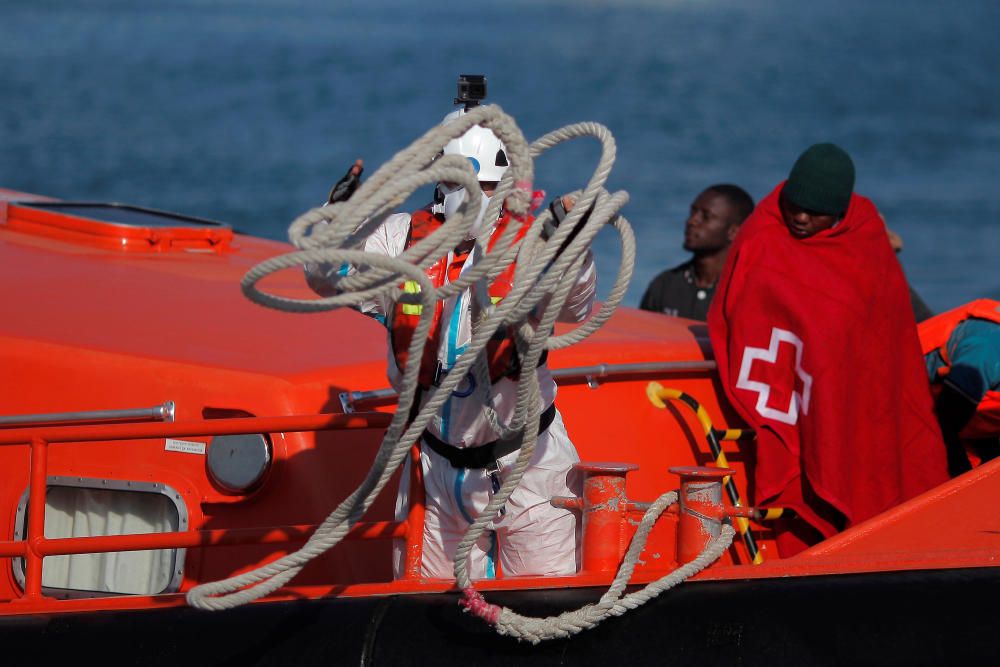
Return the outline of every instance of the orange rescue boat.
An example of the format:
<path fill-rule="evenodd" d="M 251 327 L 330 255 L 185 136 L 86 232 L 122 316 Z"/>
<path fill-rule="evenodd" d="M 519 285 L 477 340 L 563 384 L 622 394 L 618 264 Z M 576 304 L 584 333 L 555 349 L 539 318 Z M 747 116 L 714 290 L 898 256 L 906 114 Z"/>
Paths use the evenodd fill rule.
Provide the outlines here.
<path fill-rule="evenodd" d="M 789 559 L 778 558 L 766 508 L 743 507 L 754 448 L 722 395 L 703 324 L 623 308 L 589 340 L 550 356 L 559 386 L 558 402 L 589 479 L 583 497 L 554 500 L 583 512 L 582 570 L 569 577 L 504 577 L 475 583 L 488 599 L 526 614 L 547 615 L 596 601 L 613 580 L 646 503 L 680 487 L 683 507 L 661 516 L 650 532 L 629 584 L 637 587 L 655 581 L 696 556 L 725 522 L 742 530 L 719 560 L 683 585 L 579 635 L 534 645 L 499 636 L 460 609 L 453 580 L 425 580 L 418 576 L 422 499 L 414 497 L 406 521 L 393 521 L 394 488 L 385 491 L 348 537 L 276 593 L 237 610 L 209 613 L 187 607 L 184 594 L 195 586 L 256 568 L 297 548 L 366 474 L 395 405 L 385 380 L 384 329 L 349 309 L 303 316 L 260 308 L 241 295 L 238 280 L 250 267 L 291 247 L 240 233 L 216 222 L 123 205 L 66 202 L 0 189 L 0 378 L 0 632 L 7 655 L 45 661 L 90 655 L 108 663 L 357 662 L 364 664 L 485 663 L 784 664 L 991 664 L 994 594 L 1000 591 L 1000 517 L 993 507 L 1000 492 L 1000 464 L 995 460 Z M 287 271 L 265 279 L 268 292 L 310 297 L 300 273 Z M 407 540 L 409 575 L 392 579 L 391 539 Z"/>

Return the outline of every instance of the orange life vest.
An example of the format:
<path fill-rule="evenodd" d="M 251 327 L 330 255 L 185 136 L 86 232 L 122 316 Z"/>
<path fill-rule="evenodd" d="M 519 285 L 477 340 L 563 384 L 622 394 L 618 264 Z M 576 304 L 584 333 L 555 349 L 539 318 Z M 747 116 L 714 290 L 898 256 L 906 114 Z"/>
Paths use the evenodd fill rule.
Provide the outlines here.
<path fill-rule="evenodd" d="M 397 368 L 404 370 L 408 361 L 408 351 L 423 308 L 421 304 L 409 304 L 399 301 L 395 304 L 389 326 L 389 338 Z M 512 330 L 508 328 L 497 332 L 487 345 L 486 351 L 491 379 L 494 383 L 504 377 L 517 377 L 520 367 Z M 438 300 L 435 307 L 429 338 L 424 348 L 418 383 L 425 388 L 437 383 L 438 356 L 441 340 L 441 319 L 443 304 Z M 452 253 L 451 262 L 445 256 L 425 271 L 435 289 L 457 279 L 471 251 Z M 406 247 L 410 247 L 437 230 L 444 222 L 443 217 L 422 208 L 412 215 Z M 511 291 L 516 266 L 512 263 L 487 287 L 491 304 L 497 304 Z M 510 221 L 510 215 L 504 211 L 487 246 L 491 251 Z M 420 285 L 415 281 L 407 281 L 402 285 L 404 292 L 419 293 Z M 519 241 L 526 233 L 532 220 L 530 216 L 514 238 Z"/>
<path fill-rule="evenodd" d="M 946 366 L 938 371 L 939 375 L 946 375 L 950 369 L 952 362 L 948 354 L 947 345 L 952 332 L 962 322 L 970 318 L 982 319 L 1000 324 L 1000 301 L 985 299 L 979 299 L 936 316 L 918 325 L 918 329 L 923 355 L 938 351 Z M 960 437 L 972 439 L 997 436 L 1000 432 L 1000 390 L 988 390 L 978 405 L 976 413 L 960 433 Z M 940 392 L 940 383 L 933 383 L 932 390 L 935 396 Z"/>

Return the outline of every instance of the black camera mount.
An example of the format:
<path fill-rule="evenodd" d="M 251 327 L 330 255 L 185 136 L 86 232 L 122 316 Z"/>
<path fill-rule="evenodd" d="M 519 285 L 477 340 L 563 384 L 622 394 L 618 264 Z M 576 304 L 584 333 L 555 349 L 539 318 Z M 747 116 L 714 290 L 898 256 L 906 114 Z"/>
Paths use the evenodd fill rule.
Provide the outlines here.
<path fill-rule="evenodd" d="M 467 111 L 479 105 L 481 100 L 485 99 L 487 95 L 487 81 L 485 75 L 460 74 L 458 78 L 457 87 L 457 96 L 454 101 L 454 104 L 464 104 Z"/>

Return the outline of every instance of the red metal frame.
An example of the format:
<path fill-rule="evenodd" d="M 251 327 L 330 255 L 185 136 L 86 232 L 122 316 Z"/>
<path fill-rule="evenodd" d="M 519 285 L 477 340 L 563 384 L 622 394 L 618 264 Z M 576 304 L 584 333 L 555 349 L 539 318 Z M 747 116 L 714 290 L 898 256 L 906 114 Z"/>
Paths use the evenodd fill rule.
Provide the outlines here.
<path fill-rule="evenodd" d="M 75 554 L 236 545 L 300 543 L 318 527 L 314 524 L 182 531 L 161 533 L 65 538 L 45 538 L 45 511 L 29 512 L 25 539 L 0 542 L 0 557 L 22 557 L 26 560 L 24 594 L 18 601 L 21 614 L 57 603 L 60 608 L 130 608 L 139 603 L 114 599 L 59 601 L 42 594 L 42 566 L 45 557 Z M 29 507 L 46 506 L 49 444 L 58 443 L 82 443 L 180 437 L 386 428 L 393 416 L 385 413 L 364 413 L 278 417 L 252 417 L 169 423 L 130 423 L 51 426 L 0 430 L 0 446 L 30 446 Z M 631 536 L 629 516 L 643 508 L 625 497 L 625 476 L 639 466 L 626 463 L 581 463 L 576 466 L 585 476 L 583 497 L 556 499 L 565 506 L 583 510 L 583 571 L 566 579 L 565 584 L 580 585 L 602 584 L 617 568 Z M 333 586 L 338 594 L 361 595 L 387 591 L 387 587 L 400 592 L 451 588 L 451 581 L 426 580 L 421 576 L 422 540 L 425 511 L 424 487 L 418 445 L 410 448 L 410 505 L 405 521 L 358 522 L 346 536 L 349 540 L 399 538 L 406 539 L 403 576 L 390 584 L 350 584 Z M 551 584 L 550 578 L 519 578 L 519 582 L 492 581 L 488 588 L 531 587 Z M 158 596 L 168 598 L 181 602 L 182 596 Z M 128 596 L 137 601 L 151 596 Z"/>
<path fill-rule="evenodd" d="M 973 530 L 984 522 L 975 522 L 967 528 L 947 519 L 963 512 L 992 517 L 989 507 L 1000 471 L 999 460 L 929 492 L 787 561 L 778 560 L 750 569 L 737 565 L 719 564 L 696 578 L 711 579 L 827 574 L 936 567 L 985 566 L 995 564 L 996 550 L 988 531 Z M 97 552 L 300 542 L 316 528 L 311 524 L 78 538 L 45 539 L 45 512 L 29 512 L 25 539 L 0 542 L 0 558 L 22 557 L 26 560 L 24 594 L 4 611 L 9 614 L 104 609 L 137 609 L 151 606 L 183 606 L 184 594 L 122 596 L 62 601 L 42 594 L 42 562 L 49 556 Z M 393 417 L 385 412 L 260 418 L 256 417 L 183 422 L 59 426 L 0 430 L 0 446 L 29 446 L 29 499 L 32 507 L 45 507 L 50 443 L 126 441 L 138 439 L 252 433 L 281 433 L 332 430 L 382 429 Z M 584 568 L 576 575 L 564 577 L 525 577 L 476 583 L 482 591 L 607 585 L 630 535 L 631 513 L 641 508 L 624 495 L 624 480 L 632 465 L 582 463 L 579 467 L 591 478 L 593 498 L 564 499 L 565 505 L 592 511 L 583 538 Z M 403 577 L 395 581 L 298 586 L 292 591 L 280 591 L 268 599 L 331 595 L 348 597 L 452 590 L 454 581 L 423 579 L 420 572 L 424 511 L 423 482 L 418 458 L 410 461 L 411 504 L 406 520 L 359 523 L 347 534 L 347 539 L 406 539 L 406 554 Z M 966 549 L 957 555 L 944 530 L 927 535 L 926 520 L 968 532 Z M 726 514 L 742 516 L 745 510 L 702 508 L 702 513 L 714 519 Z M 686 546 L 693 553 L 704 545 L 704 530 L 692 525 L 698 543 Z M 660 571 L 637 572 L 632 582 L 638 584 L 661 575 Z M 713 469 L 712 475 L 725 475 L 732 471 Z M 593 516 L 594 511 L 607 511 L 607 516 Z M 671 512 L 674 523 L 684 518 Z M 606 549 L 593 550 L 595 541 Z"/>
<path fill-rule="evenodd" d="M 46 504 L 49 443 L 129 440 L 151 438 L 386 428 L 392 416 L 384 413 L 356 413 L 349 415 L 316 415 L 262 418 L 257 417 L 171 423 L 152 423 L 64 426 L 12 429 L 0 432 L 0 446 L 29 444 L 30 448 L 30 474 L 29 507 L 44 508 Z M 37 600 L 45 597 L 42 592 L 42 566 L 45 556 L 221 545 L 274 544 L 302 541 L 294 536 L 310 534 L 317 525 L 278 526 L 243 529 L 198 530 L 161 533 L 49 539 L 45 537 L 45 511 L 29 511 L 25 540 L 0 541 L 0 557 L 24 557 L 26 562 L 24 596 L 27 600 Z M 372 539 L 405 538 L 407 546 L 403 578 L 414 579 L 420 576 L 425 499 L 418 447 L 412 446 L 410 507 L 405 521 L 362 522 L 355 525 L 347 535 L 347 539 Z"/>

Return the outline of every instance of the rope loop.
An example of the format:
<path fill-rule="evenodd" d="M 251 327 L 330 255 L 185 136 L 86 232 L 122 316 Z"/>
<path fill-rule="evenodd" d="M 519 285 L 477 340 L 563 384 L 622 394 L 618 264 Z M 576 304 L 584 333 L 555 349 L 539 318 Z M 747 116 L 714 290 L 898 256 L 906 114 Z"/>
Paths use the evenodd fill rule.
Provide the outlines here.
<path fill-rule="evenodd" d="M 627 551 L 619 570 L 609 589 L 598 602 L 551 617 L 529 617 L 520 615 L 507 608 L 503 608 L 495 625 L 498 633 L 536 644 L 546 640 L 566 638 L 592 628 L 611 616 L 618 616 L 635 609 L 696 574 L 717 560 L 731 544 L 736 531 L 731 524 L 722 524 L 719 536 L 710 540 L 699 556 L 638 591 L 622 596 L 632 575 L 650 531 L 658 518 L 666 508 L 677 500 L 677 492 L 668 492 L 656 500 L 645 513 Z"/>

